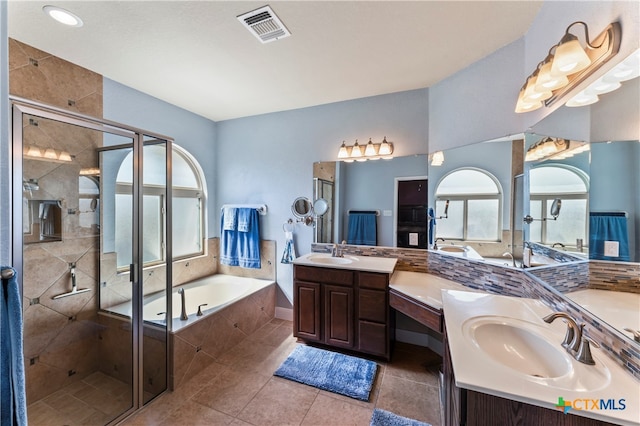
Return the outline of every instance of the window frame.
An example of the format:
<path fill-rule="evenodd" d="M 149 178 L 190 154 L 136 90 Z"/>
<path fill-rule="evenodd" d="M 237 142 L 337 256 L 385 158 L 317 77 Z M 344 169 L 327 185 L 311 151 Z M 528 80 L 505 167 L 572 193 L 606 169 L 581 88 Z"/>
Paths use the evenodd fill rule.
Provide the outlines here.
<path fill-rule="evenodd" d="M 584 248 L 588 248 L 589 232 L 589 196 L 590 184 L 588 176 L 584 171 L 574 166 L 563 164 L 544 164 L 536 167 L 532 167 L 531 170 L 537 170 L 553 168 L 566 170 L 572 173 L 580 179 L 585 184 L 585 192 L 540 192 L 536 193 L 532 192 L 529 193 L 529 210 L 531 213 L 531 201 L 541 201 L 541 206 L 542 214 L 541 218 L 546 218 L 550 208 L 548 204 L 548 200 L 558 198 L 562 200 L 585 200 L 585 225 L 584 234 L 582 238 Z M 547 233 L 547 220 L 541 220 L 540 242 L 535 240 L 529 231 L 529 239 L 533 242 L 545 245 L 550 245 L 558 241 L 549 241 Z"/>
<path fill-rule="evenodd" d="M 484 242 L 502 242 L 502 226 L 503 194 L 502 186 L 499 181 L 493 174 L 486 170 L 474 167 L 465 167 L 455 169 L 445 174 L 439 181 L 436 186 L 434 191 L 435 197 L 435 204 L 439 201 L 463 201 L 463 234 L 462 238 L 441 236 L 436 232 L 437 237 L 455 241 Z M 468 224 L 469 214 L 469 201 L 479 201 L 482 200 L 498 200 L 495 239 L 469 239 L 469 228 Z M 455 173 L 469 170 L 478 172 L 488 177 L 495 185 L 498 192 L 494 194 L 484 193 L 463 193 L 447 194 L 445 193 L 439 194 L 438 189 L 444 180 Z"/>
<path fill-rule="evenodd" d="M 172 256 L 174 262 L 191 259 L 203 256 L 207 254 L 206 233 L 206 186 L 202 169 L 190 153 L 183 148 L 175 144 L 172 144 L 173 156 L 179 155 L 185 162 L 192 171 L 198 187 L 192 188 L 177 186 L 172 186 L 171 190 L 173 198 L 186 198 L 197 200 L 199 215 L 199 223 L 198 223 L 200 246 L 200 250 L 196 252 L 186 253 L 178 256 L 174 250 Z M 160 222 L 161 248 L 162 258 L 142 263 L 144 268 L 151 267 L 162 264 L 166 262 L 166 253 L 167 233 L 165 224 L 166 220 L 166 187 L 161 185 L 148 184 L 144 184 L 142 190 L 142 196 L 154 196 L 159 197 L 160 215 L 161 219 Z M 116 182 L 115 189 L 115 195 L 132 195 L 133 184 L 126 182 Z M 118 272 L 125 272 L 129 270 L 129 265 L 117 265 Z M 177 215 L 174 215 L 172 220 L 176 220 Z"/>

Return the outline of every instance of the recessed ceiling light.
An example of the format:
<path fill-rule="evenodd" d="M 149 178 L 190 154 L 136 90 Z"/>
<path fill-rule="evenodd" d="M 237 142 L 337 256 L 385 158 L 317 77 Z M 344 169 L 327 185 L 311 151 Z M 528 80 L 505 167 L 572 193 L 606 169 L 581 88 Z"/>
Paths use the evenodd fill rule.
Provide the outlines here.
<path fill-rule="evenodd" d="M 83 27 L 83 21 L 76 15 L 66 10 L 59 7 L 50 5 L 43 6 L 43 11 L 52 18 L 57 21 L 65 25 L 76 27 Z"/>

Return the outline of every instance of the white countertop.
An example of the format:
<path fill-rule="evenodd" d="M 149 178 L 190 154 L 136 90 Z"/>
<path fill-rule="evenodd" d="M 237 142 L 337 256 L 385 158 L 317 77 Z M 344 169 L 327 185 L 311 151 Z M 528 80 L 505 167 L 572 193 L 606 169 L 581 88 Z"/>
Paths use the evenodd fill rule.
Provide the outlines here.
<path fill-rule="evenodd" d="M 547 306 L 537 300 L 451 290 L 444 290 L 442 295 L 447 335 L 457 387 L 463 388 L 555 410 L 560 396 L 566 401 L 591 400 L 614 400 L 620 409 L 619 401 L 623 399 L 626 406 L 624 410 L 608 410 L 571 409 L 568 413 L 624 425 L 637 425 L 640 420 L 640 383 L 599 349 L 591 345 L 591 351 L 596 362 L 595 366 L 580 363 L 569 357 L 561 346 L 566 326 L 562 321 L 557 320 L 551 324 L 545 323 L 541 318 L 552 312 Z M 496 319 L 508 323 L 520 324 L 535 335 L 558 349 L 564 360 L 571 368 L 570 372 L 557 377 L 536 377 L 513 369 L 499 362 L 479 346 L 468 331 L 479 321 L 496 321 Z M 520 365 L 527 366 L 527 357 L 531 358 L 531 354 L 513 352 L 513 348 L 500 341 L 500 336 L 490 337 L 503 352 L 523 357 Z"/>
<path fill-rule="evenodd" d="M 392 276 L 390 280 L 390 288 L 398 291 L 412 298 L 420 301 L 438 309 L 442 309 L 442 290 L 448 289 L 466 291 L 475 291 L 456 282 L 432 274 L 426 273 L 403 271 L 396 271 Z"/>
<path fill-rule="evenodd" d="M 312 252 L 296 258 L 292 264 L 316 267 L 353 270 L 371 272 L 392 274 L 397 262 L 397 258 L 390 258 L 370 256 L 359 256 L 346 254 L 341 258 L 332 258 L 330 254 L 324 253 L 318 253 Z M 350 263 L 328 263 L 334 260 L 337 262 L 344 261 Z"/>
<path fill-rule="evenodd" d="M 606 290 L 590 289 L 584 289 L 564 294 L 564 295 L 629 337 L 632 337 L 623 329 L 628 328 L 636 330 L 640 330 L 640 294 L 636 293 L 622 292 Z"/>

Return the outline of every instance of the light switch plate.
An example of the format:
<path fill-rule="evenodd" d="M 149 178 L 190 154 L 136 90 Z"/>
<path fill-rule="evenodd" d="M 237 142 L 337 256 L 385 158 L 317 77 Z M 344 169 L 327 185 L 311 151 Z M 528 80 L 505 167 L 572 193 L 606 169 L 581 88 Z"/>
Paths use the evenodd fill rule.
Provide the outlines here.
<path fill-rule="evenodd" d="M 383 210 L 383 216 L 392 216 L 392 210 Z"/>
<path fill-rule="evenodd" d="M 617 241 L 605 241 L 604 244 L 604 255 L 608 257 L 619 257 L 619 242 Z"/>

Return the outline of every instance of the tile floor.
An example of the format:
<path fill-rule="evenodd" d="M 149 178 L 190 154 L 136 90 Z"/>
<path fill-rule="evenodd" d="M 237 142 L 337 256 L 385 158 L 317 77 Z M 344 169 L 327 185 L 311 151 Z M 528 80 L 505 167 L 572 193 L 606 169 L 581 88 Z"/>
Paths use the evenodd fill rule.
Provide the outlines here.
<path fill-rule="evenodd" d="M 110 421 L 131 406 L 131 391 L 129 385 L 100 372 L 95 372 L 81 380 L 67 386 L 31 404 L 27 408 L 28 421 L 30 425 L 40 426 L 67 425 L 85 425 L 90 426 L 103 425 Z"/>
<path fill-rule="evenodd" d="M 274 372 L 298 343 L 292 335 L 292 322 L 274 319 L 221 357 L 198 376 L 192 379 L 174 392 L 166 393 L 121 424 L 127 426 L 150 425 L 369 425 L 374 408 L 380 408 L 436 426 L 440 426 L 440 407 L 438 385 L 438 369 L 440 358 L 428 349 L 400 343 L 396 344 L 391 363 L 378 362 L 380 367 L 371 395 L 370 402 L 364 402 L 273 376 Z"/>

